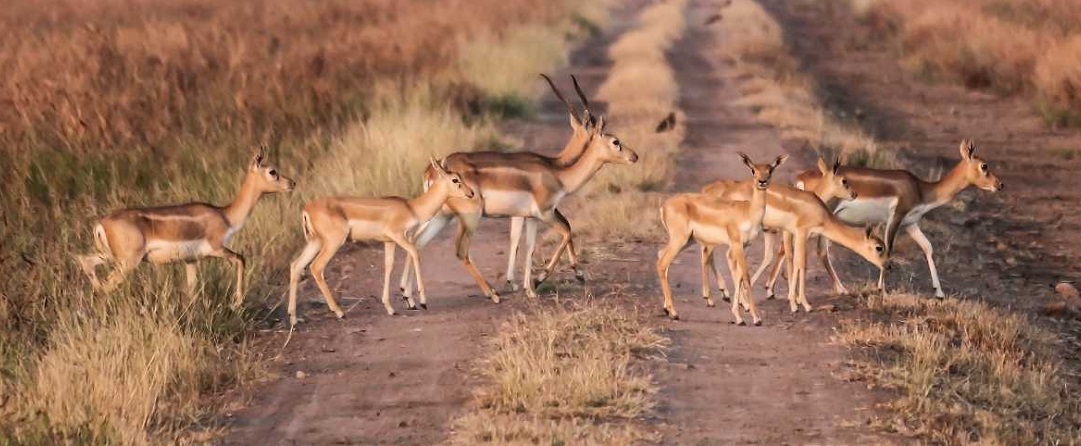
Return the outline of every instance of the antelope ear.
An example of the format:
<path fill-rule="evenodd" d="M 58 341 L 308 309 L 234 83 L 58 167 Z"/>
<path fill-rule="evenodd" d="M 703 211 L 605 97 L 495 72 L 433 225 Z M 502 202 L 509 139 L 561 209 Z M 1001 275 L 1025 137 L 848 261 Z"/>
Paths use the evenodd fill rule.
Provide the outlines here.
<path fill-rule="evenodd" d="M 875 226 L 869 226 L 865 227 L 865 234 L 867 238 L 871 238 L 874 234 L 875 230 Z"/>
<path fill-rule="evenodd" d="M 839 170 L 840 166 L 841 168 L 841 163 L 839 159 L 837 160 L 836 160 L 832 168 L 832 171 L 835 175 L 838 174 Z"/>
<path fill-rule="evenodd" d="M 753 170 L 754 170 L 754 166 L 752 161 L 749 157 L 749 156 L 742 152 L 737 152 L 738 156 L 740 157 L 742 162 L 747 166 Z"/>
<path fill-rule="evenodd" d="M 264 162 L 266 158 L 266 144 L 260 146 L 253 157 L 251 164 L 252 170 L 262 168 Z"/>
<path fill-rule="evenodd" d="M 788 154 L 781 154 L 783 155 L 779 155 L 771 165 L 771 169 L 774 169 L 785 162 L 788 158 Z"/>
<path fill-rule="evenodd" d="M 607 122 L 603 115 L 599 115 L 601 116 L 596 116 L 593 125 L 593 129 L 598 133 L 604 132 Z"/>
<path fill-rule="evenodd" d="M 445 167 L 440 164 L 434 156 L 430 156 L 430 164 L 437 172 L 441 177 L 447 174 Z"/>
<path fill-rule="evenodd" d="M 965 139 L 960 144 L 960 152 L 962 159 L 967 160 L 971 159 L 976 149 L 975 145 L 972 141 Z"/>
<path fill-rule="evenodd" d="M 817 161 L 817 167 L 821 173 L 825 176 L 834 172 L 830 170 L 830 169 L 825 161 L 821 158 L 820 157 Z"/>

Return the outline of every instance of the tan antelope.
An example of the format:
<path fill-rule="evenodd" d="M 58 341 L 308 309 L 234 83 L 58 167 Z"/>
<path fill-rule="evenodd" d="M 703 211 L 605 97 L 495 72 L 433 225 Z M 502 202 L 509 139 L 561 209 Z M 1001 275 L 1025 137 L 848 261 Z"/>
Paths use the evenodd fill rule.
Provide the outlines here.
<path fill-rule="evenodd" d="M 292 191 L 296 185 L 294 181 L 280 174 L 276 168 L 265 164 L 265 147 L 255 155 L 246 172 L 239 191 L 232 203 L 223 207 L 202 203 L 192 203 L 172 206 L 123 209 L 103 218 L 94 228 L 94 240 L 97 253 L 75 256 L 95 288 L 107 291 L 115 289 L 144 260 L 154 264 L 184 262 L 187 276 L 187 292 L 194 297 L 197 278 L 196 262 L 207 257 L 224 258 L 236 266 L 236 293 L 234 307 L 240 307 L 244 296 L 244 258 L 227 247 L 232 237 L 241 229 L 260 197 L 265 194 Z M 95 274 L 97 266 L 113 263 L 113 269 L 103 285 Z"/>
<path fill-rule="evenodd" d="M 840 164 L 836 163 L 831 167 L 820 158 L 817 162 L 817 167 L 823 176 L 823 180 L 816 183 L 816 187 L 810 191 L 824 203 L 829 203 L 831 199 L 853 199 L 855 195 L 848 186 L 847 181 L 843 176 L 837 174 Z M 748 181 L 721 180 L 710 184 L 703 188 L 702 193 L 720 196 L 730 200 L 749 200 L 752 188 L 752 183 Z M 752 286 L 756 283 L 758 278 L 771 263 L 774 252 L 774 235 L 780 233 L 784 228 L 769 224 L 776 220 L 771 218 L 769 206 L 771 201 L 767 199 L 767 215 L 763 225 L 764 254 L 762 262 L 750 279 Z M 729 301 L 723 276 L 716 274 L 719 289 L 723 300 Z M 769 191 L 788 192 L 794 189 L 791 186 L 777 185 Z M 775 297 L 772 288 L 767 287 L 767 300 Z M 703 297 L 708 296 L 708 282 L 704 281 Z M 703 246 L 703 256 L 707 257 L 712 266 L 713 260 L 705 251 Z"/>
<path fill-rule="evenodd" d="M 976 147 L 972 141 L 962 140 L 959 148 L 961 161 L 938 181 L 927 182 L 904 170 L 884 170 L 850 167 L 841 167 L 838 172 L 847 179 L 852 190 L 858 194 L 857 199 L 836 203 L 832 212 L 843 222 L 856 225 L 885 224 L 885 243 L 887 257 L 891 253 L 899 230 L 903 229 L 919 246 L 924 253 L 929 268 L 936 297 L 944 297 L 937 270 L 933 258 L 933 247 L 919 226 L 919 222 L 926 213 L 951 201 L 958 193 L 972 186 L 991 192 L 1002 190 L 1004 186 L 991 171 L 987 163 L 974 155 Z M 819 240 L 820 256 L 838 293 L 847 293 L 831 263 L 828 240 Z M 812 170 L 801 174 L 797 178 L 797 183 L 807 189 L 815 187 L 822 177 Z M 878 289 L 884 289 L 885 269 L 880 269 Z M 784 255 L 779 255 L 778 262 L 783 261 Z"/>
<path fill-rule="evenodd" d="M 547 75 L 541 74 L 555 95 L 566 108 L 572 135 L 557 156 L 552 157 L 528 151 L 506 152 L 488 151 L 466 152 L 456 152 L 446 158 L 447 164 L 453 166 L 465 164 L 498 163 L 526 163 L 533 162 L 546 163 L 556 167 L 565 167 L 576 161 L 583 152 L 590 137 L 590 131 L 597 118 L 590 113 L 588 101 L 574 75 L 570 76 L 577 94 L 582 102 L 583 108 L 580 113 L 570 104 Z M 511 221 L 506 278 L 507 285 L 512 291 L 517 289 L 514 271 L 525 218 L 514 216 Z M 577 257 L 572 241 L 567 250 L 576 276 L 580 281 L 584 281 L 584 275 L 577 267 Z M 404 274 L 400 288 L 404 294 L 408 285 L 406 281 L 407 277 Z M 531 268 L 531 259 L 526 259 L 525 268 Z M 557 218 L 566 220 L 556 208 Z"/>
<path fill-rule="evenodd" d="M 555 228 L 563 237 L 545 269 L 544 278 L 553 270 L 563 252 L 572 242 L 571 225 L 556 208 L 562 199 L 580 189 L 605 165 L 610 163 L 631 164 L 637 162 L 638 156 L 633 150 L 626 148 L 616 136 L 606 133 L 604 117 L 598 117 L 596 124 L 590 127 L 589 137 L 583 152 L 576 161 L 566 166 L 558 166 L 542 161 L 469 162 L 463 159 L 447 160 L 448 168 L 460 173 L 466 181 L 478 191 L 479 200 L 448 199 L 447 206 L 428 223 L 417 238 L 417 247 L 424 247 L 453 217 L 459 220 L 459 229 L 456 239 L 456 254 L 486 296 L 499 303 L 499 297 L 478 271 L 469 254 L 469 242 L 482 216 L 495 217 L 522 217 L 526 219 L 526 265 L 532 257 L 535 246 L 536 222 L 541 221 Z M 522 282 L 528 296 L 536 296 L 531 271 L 527 266 Z M 410 265 L 406 265 L 402 279 L 403 295 L 410 296 L 412 289 Z M 433 173 L 430 168 L 425 174 L 428 182 L 432 177 Z M 572 267 L 577 269 L 577 259 L 572 255 Z"/>
<path fill-rule="evenodd" d="M 790 284 L 788 297 L 791 311 L 796 312 L 800 303 L 808 313 L 812 309 L 806 298 L 806 272 L 807 240 L 810 235 L 816 234 L 844 245 L 880 268 L 885 264 L 885 248 L 882 240 L 873 235 L 872 228 L 859 228 L 846 225 L 835 217 L 820 198 L 832 198 L 851 199 L 857 195 L 849 189 L 843 176 L 836 175 L 837 164 L 831 169 L 820 159 L 817 167 L 831 183 L 821 182 L 815 187 L 822 195 L 782 185 L 773 185 L 767 190 L 765 213 L 762 222 L 765 231 L 783 231 L 786 250 L 794 253 L 789 275 Z M 738 183 L 719 181 L 704 188 L 702 193 L 728 200 L 749 200 L 753 194 L 752 186 L 749 182 Z M 703 249 L 702 270 L 702 291 L 708 305 L 712 306 L 713 302 L 709 295 L 708 273 L 712 269 L 720 287 L 724 290 L 724 280 L 718 269 L 714 267 L 711 250 Z M 772 254 L 772 249 L 767 246 L 767 254 Z M 771 298 L 773 288 L 768 288 Z M 748 282 L 753 285 L 754 277 Z M 768 259 L 762 262 L 768 264 Z"/>
<path fill-rule="evenodd" d="M 730 246 L 727 257 L 735 288 L 732 301 L 732 311 L 736 324 L 743 325 L 744 321 L 739 310 L 739 302 L 745 302 L 756 326 L 762 324 L 751 293 L 748 267 L 744 249 L 762 231 L 762 222 L 766 212 L 767 189 L 774 169 L 787 160 L 787 155 L 778 156 L 771 164 L 754 164 L 746 154 L 738 153 L 743 162 L 753 173 L 753 189 L 749 201 L 733 201 L 706 194 L 680 194 L 666 200 L 661 208 L 661 221 L 668 235 L 668 243 L 658 254 L 657 268 L 664 296 L 664 310 L 672 318 L 678 320 L 678 314 L 675 310 L 668 278 L 670 265 L 691 239 L 705 247 L 707 254 L 720 244 Z M 705 288 L 708 294 L 708 283 Z"/>
<path fill-rule="evenodd" d="M 432 158 L 430 168 L 435 174 L 424 193 L 412 199 L 396 197 L 372 198 L 346 197 L 341 196 L 320 198 L 307 203 L 302 214 L 302 227 L 307 244 L 290 266 L 290 283 L 288 309 L 291 326 L 297 323 L 296 311 L 297 289 L 301 274 L 309 265 L 316 283 L 331 310 L 340 318 L 345 316 L 328 287 L 324 275 L 325 267 L 346 241 L 384 241 L 385 269 L 382 302 L 389 316 L 396 314 L 390 302 L 390 278 L 395 258 L 395 245 L 403 249 L 418 272 L 417 277 L 421 307 L 427 309 L 425 289 L 419 273 L 420 265 L 418 249 L 413 242 L 417 228 L 437 213 L 449 198 L 473 199 L 474 193 L 458 173 L 449 172 Z M 407 298 L 408 309 L 416 309 L 416 304 L 411 298 Z"/>

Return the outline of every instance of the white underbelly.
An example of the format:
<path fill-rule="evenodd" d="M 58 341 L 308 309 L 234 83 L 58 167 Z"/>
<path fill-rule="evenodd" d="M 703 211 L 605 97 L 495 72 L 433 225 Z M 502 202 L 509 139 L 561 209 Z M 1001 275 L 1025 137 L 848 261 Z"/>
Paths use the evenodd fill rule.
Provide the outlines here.
<path fill-rule="evenodd" d="M 708 225 L 693 225 L 691 229 L 692 229 L 693 238 L 701 244 L 716 245 L 726 245 L 730 243 L 730 239 L 727 230 L 723 227 Z"/>
<path fill-rule="evenodd" d="M 524 191 L 487 191 L 484 194 L 484 214 L 487 216 L 500 216 L 511 217 L 515 216 L 524 217 L 531 217 L 538 216 L 540 212 L 537 204 L 532 193 Z"/>
<path fill-rule="evenodd" d="M 887 222 L 891 215 L 896 204 L 896 198 L 878 198 L 866 199 L 859 198 L 840 202 L 834 213 L 841 220 L 851 225 L 868 225 L 879 224 Z"/>
<path fill-rule="evenodd" d="M 213 250 L 209 242 L 204 240 L 188 241 L 169 241 L 155 240 L 147 243 L 147 249 L 146 258 L 149 262 L 159 264 L 200 259 L 210 254 Z"/>
<path fill-rule="evenodd" d="M 355 241 L 387 240 L 385 233 L 383 224 L 364 220 L 349 220 L 349 239 Z"/>

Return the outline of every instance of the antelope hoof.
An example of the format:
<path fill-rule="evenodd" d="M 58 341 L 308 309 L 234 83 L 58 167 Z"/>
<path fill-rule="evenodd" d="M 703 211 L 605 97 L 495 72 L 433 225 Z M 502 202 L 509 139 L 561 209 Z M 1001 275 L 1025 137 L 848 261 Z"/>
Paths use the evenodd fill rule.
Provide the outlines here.
<path fill-rule="evenodd" d="M 674 312 L 670 313 L 670 316 L 673 321 L 679 321 L 680 319 L 678 314 Z"/>
<path fill-rule="evenodd" d="M 945 298 L 945 296 L 941 289 L 936 289 L 935 293 L 935 297 L 940 300 Z"/>
<path fill-rule="evenodd" d="M 742 320 L 741 320 L 735 323 L 737 324 L 735 325 L 740 326 L 746 326 L 746 322 Z"/>
<path fill-rule="evenodd" d="M 520 289 L 519 288 L 516 282 L 509 280 L 506 283 L 506 288 L 512 292 L 516 292 Z"/>
<path fill-rule="evenodd" d="M 834 289 L 834 292 L 838 295 L 848 295 L 849 293 L 847 289 L 845 287 L 841 286 Z"/>
<path fill-rule="evenodd" d="M 813 309 L 812 308 L 809 304 L 804 304 L 803 307 L 805 313 L 811 313 Z"/>
<path fill-rule="evenodd" d="M 415 311 L 419 309 L 414 305 L 409 305 L 408 307 L 407 305 L 407 310 Z"/>
<path fill-rule="evenodd" d="M 724 302 L 731 302 L 731 297 L 723 290 L 721 290 L 722 297 L 721 295 L 721 297 Z"/>
<path fill-rule="evenodd" d="M 798 306 L 796 305 L 792 305 L 790 308 L 790 312 L 793 313 L 793 314 L 798 312 L 799 310 Z"/>
<path fill-rule="evenodd" d="M 493 292 L 490 296 L 489 296 L 492 301 L 492 302 L 497 304 L 500 303 L 500 299 L 499 295 Z"/>
<path fill-rule="evenodd" d="M 428 307 L 426 303 L 421 303 L 420 306 L 423 310 L 428 310 Z"/>
<path fill-rule="evenodd" d="M 771 300 L 776 299 L 776 296 L 772 289 L 767 288 L 767 293 L 766 300 Z"/>
<path fill-rule="evenodd" d="M 575 270 L 575 277 L 576 279 L 579 283 L 584 285 L 586 282 L 586 280 L 585 276 L 583 272 L 578 270 Z"/>
<path fill-rule="evenodd" d="M 333 310 L 333 311 L 338 319 L 340 319 L 344 318 L 344 313 L 339 309 L 337 310 Z"/>
<path fill-rule="evenodd" d="M 395 316 L 396 314 L 395 310 L 391 309 L 388 309 L 386 310 L 389 316 Z"/>
<path fill-rule="evenodd" d="M 760 326 L 762 325 L 762 321 L 761 320 L 757 320 L 753 322 L 754 326 Z"/>
<path fill-rule="evenodd" d="M 707 307 L 711 307 L 709 308 L 715 307 L 715 303 L 714 300 L 708 297 L 704 297 L 704 298 L 706 301 Z"/>
<path fill-rule="evenodd" d="M 298 318 L 295 316 L 290 316 L 290 327 L 291 329 L 296 326 L 298 322 Z"/>

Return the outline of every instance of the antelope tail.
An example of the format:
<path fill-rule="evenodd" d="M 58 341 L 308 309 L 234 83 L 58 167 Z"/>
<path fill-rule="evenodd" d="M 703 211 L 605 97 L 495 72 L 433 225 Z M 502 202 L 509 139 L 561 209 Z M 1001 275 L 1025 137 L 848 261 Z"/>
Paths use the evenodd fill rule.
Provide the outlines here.
<path fill-rule="evenodd" d="M 98 223 L 94 228 L 93 232 L 94 236 L 94 244 L 97 251 L 102 254 L 112 259 L 113 254 L 109 245 L 106 233 L 102 224 Z"/>
<path fill-rule="evenodd" d="M 302 211 L 302 227 L 305 239 L 310 241 L 314 234 L 314 230 L 311 223 L 310 217 L 307 211 Z"/>

